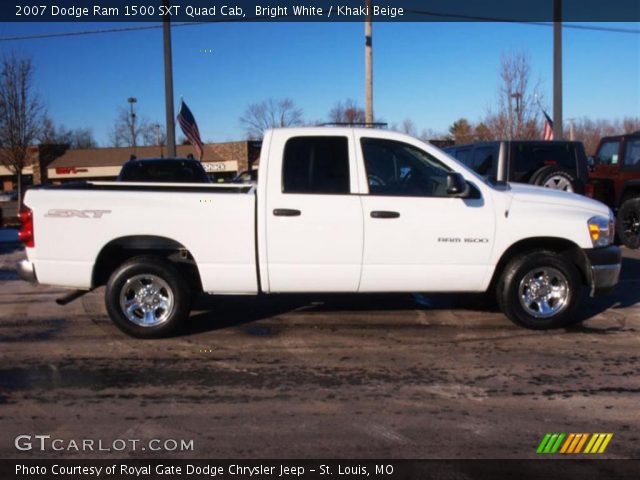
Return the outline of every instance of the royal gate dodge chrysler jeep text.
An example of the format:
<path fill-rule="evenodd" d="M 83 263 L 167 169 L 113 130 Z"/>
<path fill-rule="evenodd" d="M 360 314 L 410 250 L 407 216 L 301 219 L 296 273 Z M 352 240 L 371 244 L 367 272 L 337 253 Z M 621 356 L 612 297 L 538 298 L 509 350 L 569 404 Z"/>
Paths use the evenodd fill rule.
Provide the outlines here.
<path fill-rule="evenodd" d="M 28 260 L 20 262 L 17 269 L 24 280 L 73 289 L 60 303 L 64 303 L 104 284 L 108 314 L 120 329 L 136 337 L 155 337 L 172 334 L 189 315 L 191 301 L 195 293 L 234 294 L 308 292 L 493 292 L 505 316 L 521 326 L 538 329 L 562 326 L 574 320 L 574 313 L 585 284 L 593 295 L 611 290 L 617 284 L 621 262 L 620 250 L 612 244 L 615 226 L 611 210 L 602 203 L 571 193 L 527 185 L 492 184 L 435 147 L 403 134 L 373 129 L 319 127 L 269 130 L 264 135 L 258 185 L 89 182 L 31 189 L 26 194 L 20 237 L 25 243 Z"/>

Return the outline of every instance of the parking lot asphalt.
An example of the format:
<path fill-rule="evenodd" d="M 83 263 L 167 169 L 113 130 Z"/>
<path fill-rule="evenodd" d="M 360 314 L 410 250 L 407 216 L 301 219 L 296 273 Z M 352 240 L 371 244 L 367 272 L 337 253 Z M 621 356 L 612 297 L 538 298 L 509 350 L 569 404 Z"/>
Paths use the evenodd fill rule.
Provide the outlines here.
<path fill-rule="evenodd" d="M 12 265 L 25 254 L 16 246 L 3 244 L 0 259 L 0 458 L 60 457 L 59 452 L 16 452 L 13 439 L 20 434 L 45 434 L 64 439 L 193 439 L 195 448 L 189 452 L 161 452 L 164 457 L 235 458 L 534 458 L 537 445 L 546 432 L 610 432 L 615 434 L 602 458 L 637 458 L 640 442 L 640 302 L 640 252 L 625 250 L 621 284 L 611 296 L 586 301 L 578 314 L 586 321 L 570 328 L 543 332 L 525 330 L 512 325 L 501 313 L 485 309 L 478 297 L 465 295 L 350 295 L 254 297 L 203 297 L 183 336 L 151 342 L 132 339 L 119 332 L 105 316 L 102 288 L 63 308 L 53 303 L 63 290 L 27 284 L 18 280 Z M 155 455 L 147 451 L 64 453 L 69 457 L 143 457 Z"/>

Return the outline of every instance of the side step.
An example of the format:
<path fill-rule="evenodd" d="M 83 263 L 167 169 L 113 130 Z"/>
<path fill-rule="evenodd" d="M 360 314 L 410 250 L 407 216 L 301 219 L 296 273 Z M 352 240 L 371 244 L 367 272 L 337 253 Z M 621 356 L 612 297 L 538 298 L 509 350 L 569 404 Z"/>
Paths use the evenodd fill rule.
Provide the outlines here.
<path fill-rule="evenodd" d="M 88 293 L 92 291 L 91 289 L 89 290 L 75 290 L 70 292 L 62 297 L 55 300 L 57 304 L 62 306 L 66 305 Z"/>

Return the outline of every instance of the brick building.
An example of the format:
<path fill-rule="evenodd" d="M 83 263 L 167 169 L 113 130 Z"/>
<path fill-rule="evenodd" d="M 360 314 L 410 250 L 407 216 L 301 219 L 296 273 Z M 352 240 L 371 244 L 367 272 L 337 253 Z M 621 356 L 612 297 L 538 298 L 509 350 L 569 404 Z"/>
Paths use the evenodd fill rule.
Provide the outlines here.
<path fill-rule="evenodd" d="M 23 181 L 25 186 L 46 183 L 58 183 L 81 180 L 115 180 L 123 163 L 135 155 L 137 159 L 166 157 L 166 147 L 154 146 L 81 149 L 67 149 L 65 145 L 37 145 L 29 148 L 29 163 L 23 170 Z M 257 167 L 260 151 L 260 142 L 248 141 L 239 141 L 213 144 L 205 144 L 202 162 L 205 169 L 213 179 L 228 179 L 243 171 Z M 0 165 L 0 183 L 3 191 L 16 190 L 16 178 L 7 167 Z M 185 157 L 196 154 L 191 145 L 179 145 L 176 152 L 178 157 Z"/>

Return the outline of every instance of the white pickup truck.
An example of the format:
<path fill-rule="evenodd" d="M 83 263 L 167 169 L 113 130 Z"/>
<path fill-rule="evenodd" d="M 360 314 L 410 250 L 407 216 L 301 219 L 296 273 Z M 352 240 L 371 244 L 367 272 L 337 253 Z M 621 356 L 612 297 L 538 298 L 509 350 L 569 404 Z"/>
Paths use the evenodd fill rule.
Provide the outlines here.
<path fill-rule="evenodd" d="M 136 337 L 156 337 L 171 334 L 188 316 L 194 293 L 243 294 L 309 292 L 495 292 L 501 310 L 516 324 L 535 329 L 558 327 L 571 322 L 585 285 L 593 295 L 609 291 L 617 284 L 621 265 L 621 251 L 613 245 L 615 219 L 604 204 L 575 194 L 526 185 L 492 184 L 433 146 L 406 135 L 368 128 L 317 127 L 269 130 L 264 137 L 257 185 L 157 184 L 141 183 L 91 182 L 30 189 L 26 195 L 20 236 L 25 243 L 28 260 L 20 262 L 17 269 L 24 280 L 76 290 L 58 302 L 62 303 L 105 284 L 106 307 L 117 327 Z"/>

